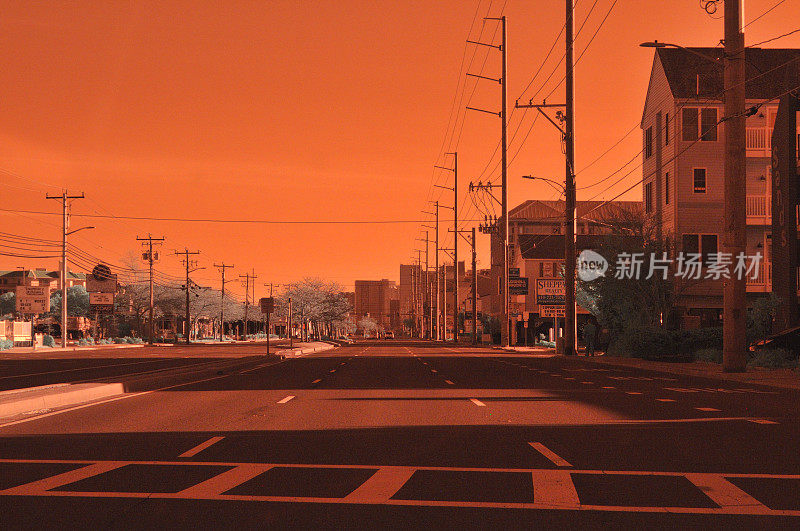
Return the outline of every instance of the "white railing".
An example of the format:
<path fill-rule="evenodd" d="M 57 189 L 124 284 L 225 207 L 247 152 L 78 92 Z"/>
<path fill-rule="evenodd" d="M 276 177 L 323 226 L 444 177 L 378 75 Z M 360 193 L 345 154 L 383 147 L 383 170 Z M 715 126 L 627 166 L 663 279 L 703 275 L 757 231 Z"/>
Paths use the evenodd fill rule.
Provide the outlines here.
<path fill-rule="evenodd" d="M 765 151 L 771 149 L 771 142 L 772 130 L 764 127 L 748 127 L 746 130 L 746 150 L 760 150 Z"/>
<path fill-rule="evenodd" d="M 749 218 L 754 216 L 759 217 L 771 216 L 771 198 L 764 195 L 748 195 L 746 198 L 746 214 Z"/>

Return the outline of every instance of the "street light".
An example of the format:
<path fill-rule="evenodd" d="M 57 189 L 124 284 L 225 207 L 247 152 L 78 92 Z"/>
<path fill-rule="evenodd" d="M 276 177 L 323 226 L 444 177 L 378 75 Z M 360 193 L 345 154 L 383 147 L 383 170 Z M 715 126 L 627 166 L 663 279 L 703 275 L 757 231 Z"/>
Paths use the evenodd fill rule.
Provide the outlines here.
<path fill-rule="evenodd" d="M 552 179 L 541 177 L 529 175 L 523 175 L 522 178 L 527 179 L 536 180 L 540 180 L 545 182 L 549 184 L 555 188 L 563 194 L 565 193 L 565 185 L 559 182 Z"/>
<path fill-rule="evenodd" d="M 656 40 L 640 43 L 639 46 L 645 48 L 674 48 L 683 50 L 689 53 L 716 64 L 722 68 L 724 62 L 719 59 L 703 54 L 686 47 L 672 43 L 665 43 Z"/>

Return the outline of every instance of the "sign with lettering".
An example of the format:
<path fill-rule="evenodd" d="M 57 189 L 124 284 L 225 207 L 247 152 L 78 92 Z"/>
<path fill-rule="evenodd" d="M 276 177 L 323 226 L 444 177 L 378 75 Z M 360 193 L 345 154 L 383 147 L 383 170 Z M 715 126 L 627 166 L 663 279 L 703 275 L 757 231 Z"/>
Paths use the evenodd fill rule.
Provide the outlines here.
<path fill-rule="evenodd" d="M 540 278 L 536 280 L 536 291 L 537 303 L 539 306 L 546 305 L 565 305 L 565 288 L 564 279 L 542 279 Z"/>
<path fill-rule="evenodd" d="M 50 290 L 48 286 L 16 286 L 16 312 L 24 314 L 38 314 L 45 313 L 50 311 Z"/>
<path fill-rule="evenodd" d="M 514 295 L 528 295 L 528 277 L 509 277 L 508 281 L 509 289 L 509 294 Z"/>
<path fill-rule="evenodd" d="M 544 318 L 565 317 L 565 306 L 540 305 L 539 307 L 540 313 L 540 317 Z"/>
<path fill-rule="evenodd" d="M 96 293 L 92 292 L 89 295 L 89 299 L 90 305 L 95 306 L 113 306 L 114 302 L 114 293 L 106 293 L 100 292 Z"/>
<path fill-rule="evenodd" d="M 107 293 L 114 294 L 117 290 L 117 275 L 113 274 L 109 274 L 107 278 L 99 278 L 92 274 L 86 274 L 86 291 L 90 293 Z"/>
<path fill-rule="evenodd" d="M 259 300 L 260 305 L 262 313 L 267 314 L 274 312 L 274 297 L 264 297 Z"/>

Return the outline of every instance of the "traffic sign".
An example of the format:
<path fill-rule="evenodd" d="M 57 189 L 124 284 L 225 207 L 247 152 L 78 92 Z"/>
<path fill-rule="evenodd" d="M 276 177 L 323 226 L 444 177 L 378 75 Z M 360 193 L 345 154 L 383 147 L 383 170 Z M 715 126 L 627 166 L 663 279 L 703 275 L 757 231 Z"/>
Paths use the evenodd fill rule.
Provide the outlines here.
<path fill-rule="evenodd" d="M 267 314 L 274 312 L 274 297 L 264 297 L 259 300 L 260 305 L 262 313 Z"/>
<path fill-rule="evenodd" d="M 45 313 L 50 311 L 50 289 L 46 286 L 17 286 L 15 291 L 16 307 L 16 312 L 24 314 L 36 314 Z"/>

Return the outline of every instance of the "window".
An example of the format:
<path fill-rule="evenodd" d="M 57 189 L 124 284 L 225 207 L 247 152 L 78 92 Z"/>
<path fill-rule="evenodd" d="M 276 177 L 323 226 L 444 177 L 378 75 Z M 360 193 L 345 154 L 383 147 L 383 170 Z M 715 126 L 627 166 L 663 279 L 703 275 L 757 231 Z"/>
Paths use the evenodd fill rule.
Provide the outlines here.
<path fill-rule="evenodd" d="M 694 108 L 684 108 L 682 111 L 682 141 L 694 141 L 698 139 L 698 109 Z"/>
<path fill-rule="evenodd" d="M 706 193 L 706 168 L 693 168 L 693 189 L 694 193 Z"/>
<path fill-rule="evenodd" d="M 699 139 L 703 141 L 718 141 L 717 112 L 717 108 L 684 108 L 682 111 L 682 139 L 685 141 L 695 141 Z"/>
<path fill-rule="evenodd" d="M 684 256 L 702 254 L 702 261 L 707 265 L 710 261 L 710 255 L 718 252 L 717 234 L 683 234 L 682 239 L 682 250 Z"/>
<path fill-rule="evenodd" d="M 702 141 L 717 141 L 717 108 L 704 108 L 701 112 L 701 125 Z"/>
<path fill-rule="evenodd" d="M 709 255 L 713 253 L 717 253 L 717 235 L 713 234 L 709 235 L 701 235 L 701 251 L 703 258 L 704 263 L 708 263 L 710 258 Z"/>
<path fill-rule="evenodd" d="M 665 145 L 669 145 L 670 141 L 670 114 L 666 112 L 665 117 L 665 132 L 664 130 L 665 136 Z"/>
<path fill-rule="evenodd" d="M 648 213 L 652 212 L 653 208 L 652 182 L 650 182 L 645 184 L 644 195 L 645 211 Z"/>
<path fill-rule="evenodd" d="M 670 181 L 669 174 L 667 171 L 665 174 L 664 185 L 664 190 L 665 204 L 669 206 L 670 198 Z"/>
<path fill-rule="evenodd" d="M 653 131 L 651 126 L 646 129 L 645 134 L 645 158 L 648 158 L 652 156 L 653 146 Z"/>
<path fill-rule="evenodd" d="M 700 254 L 699 234 L 683 234 L 682 239 L 682 251 L 684 255 L 693 254 Z"/>

